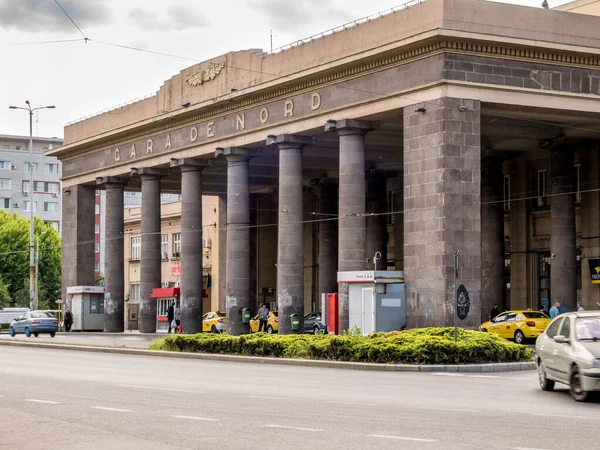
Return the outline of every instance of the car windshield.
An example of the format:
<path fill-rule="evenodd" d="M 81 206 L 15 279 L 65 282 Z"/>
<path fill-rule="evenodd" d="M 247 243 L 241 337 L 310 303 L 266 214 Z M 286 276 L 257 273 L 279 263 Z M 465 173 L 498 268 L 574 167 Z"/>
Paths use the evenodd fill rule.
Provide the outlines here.
<path fill-rule="evenodd" d="M 216 312 L 216 314 L 220 317 L 226 317 L 226 313 L 220 312 Z"/>
<path fill-rule="evenodd" d="M 31 314 L 31 318 L 53 318 L 53 316 L 48 313 L 44 312 L 32 312 Z"/>
<path fill-rule="evenodd" d="M 278 312 L 277 311 L 273 311 L 272 314 L 276 317 L 278 317 Z"/>
<path fill-rule="evenodd" d="M 600 340 L 600 316 L 595 317 L 583 317 L 577 318 L 575 326 L 576 330 L 576 336 L 578 340 L 594 340 L 592 341 Z"/>
<path fill-rule="evenodd" d="M 548 316 L 540 312 L 523 312 L 523 314 L 526 318 L 535 319 L 539 318 L 542 319 L 548 319 Z"/>

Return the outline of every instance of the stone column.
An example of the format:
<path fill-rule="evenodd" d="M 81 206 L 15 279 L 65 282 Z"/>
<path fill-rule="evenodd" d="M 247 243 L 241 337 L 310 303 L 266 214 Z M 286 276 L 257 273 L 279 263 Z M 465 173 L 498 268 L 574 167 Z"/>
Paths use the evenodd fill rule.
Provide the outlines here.
<path fill-rule="evenodd" d="M 577 292 L 576 273 L 576 233 L 575 200 L 574 152 L 570 149 L 560 147 L 551 151 L 552 196 L 551 201 L 551 250 L 552 254 L 550 279 L 551 287 L 551 304 L 557 301 L 571 312 L 576 309 L 576 296 Z"/>
<path fill-rule="evenodd" d="M 404 271 L 407 307 L 407 327 L 445 326 L 453 324 L 456 311 L 459 326 L 468 328 L 480 326 L 481 257 L 480 152 L 480 101 L 445 97 L 428 102 L 425 110 L 417 105 L 404 107 L 404 182 L 405 188 Z M 459 278 L 458 289 L 460 296 L 458 312 L 454 309 L 453 264 L 455 251 L 459 252 Z"/>
<path fill-rule="evenodd" d="M 248 334 L 249 326 L 242 323 L 241 309 L 250 307 L 250 287 L 249 206 L 249 164 L 250 152 L 244 149 L 236 148 L 228 148 L 224 149 L 217 149 L 215 156 L 224 155 L 227 161 L 227 227 L 226 250 L 226 300 L 227 332 L 232 335 Z"/>
<path fill-rule="evenodd" d="M 367 250 L 368 268 L 375 270 L 375 266 L 373 261 L 374 257 L 378 251 L 381 255 L 377 263 L 377 270 L 387 270 L 387 218 L 385 214 L 387 211 L 387 199 L 386 178 L 375 172 L 368 175 L 367 180 Z M 374 214 L 372 217 L 368 214 Z"/>
<path fill-rule="evenodd" d="M 396 182 L 396 186 L 394 198 L 394 203 L 393 207 L 394 211 L 394 230 L 395 238 L 394 236 L 395 250 L 395 270 L 400 271 L 404 271 L 404 190 L 404 178 L 402 174 L 399 174 Z"/>
<path fill-rule="evenodd" d="M 171 160 L 171 167 L 179 167 L 181 171 L 181 249 L 180 253 L 181 263 L 181 325 L 183 333 L 192 334 L 202 332 L 203 278 L 203 247 L 202 242 L 203 232 L 202 209 L 202 170 L 208 165 L 208 161 L 185 158 Z"/>
<path fill-rule="evenodd" d="M 152 289 L 161 287 L 161 255 L 160 251 L 161 241 L 161 214 L 160 191 L 160 177 L 166 175 L 166 171 L 152 168 L 132 169 L 132 176 L 140 176 L 142 188 L 141 221 L 141 250 L 140 273 L 140 332 L 145 333 L 156 333 L 157 300 L 151 297 Z"/>
<path fill-rule="evenodd" d="M 303 147 L 312 144 L 312 136 L 282 135 L 278 136 L 268 136 L 266 145 L 276 144 L 279 150 L 279 166 L 278 247 L 277 270 L 277 297 L 279 312 L 279 334 L 292 334 L 290 314 L 299 314 L 300 324 L 299 330 L 293 333 L 302 333 L 302 321 L 304 314 L 304 257 L 303 234 L 303 192 L 302 151 Z"/>
<path fill-rule="evenodd" d="M 493 307 L 497 304 L 501 309 L 504 305 L 504 222 L 502 158 L 489 157 L 482 160 L 481 215 L 481 305 L 482 321 L 490 320 L 490 313 Z"/>
<path fill-rule="evenodd" d="M 325 126 L 325 131 L 337 131 L 340 141 L 339 182 L 338 263 L 338 271 L 355 271 L 366 270 L 367 266 L 366 261 L 367 257 L 366 220 L 365 216 L 366 208 L 365 164 L 364 156 L 365 152 L 365 136 L 367 132 L 375 128 L 373 123 L 353 120 L 342 120 L 340 121 L 328 121 Z M 339 326 L 340 332 L 349 328 L 349 283 L 340 283 L 338 289 Z"/>
<path fill-rule="evenodd" d="M 319 216 L 318 243 L 318 303 L 321 299 L 321 294 L 337 292 L 338 287 L 337 283 L 338 251 L 337 247 L 338 243 L 337 196 L 337 185 L 333 183 L 324 183 L 319 186 L 318 207 Z"/>
<path fill-rule="evenodd" d="M 94 270 L 95 252 L 95 185 L 73 185 L 62 188 L 62 225 L 61 229 L 62 239 L 62 299 L 66 302 L 64 307 L 70 309 L 71 305 L 66 293 L 67 287 L 78 286 L 93 286 L 95 282 Z"/>
<path fill-rule="evenodd" d="M 97 185 L 106 188 L 106 241 L 105 245 L 104 302 L 104 332 L 124 332 L 124 299 L 125 287 L 124 240 L 124 180 L 114 177 L 97 178 Z"/>
<path fill-rule="evenodd" d="M 226 262 L 227 256 L 226 252 L 227 234 L 227 197 L 222 195 L 219 198 L 219 205 L 218 210 L 219 214 L 218 225 L 218 261 L 218 307 L 219 311 L 226 311 Z"/>

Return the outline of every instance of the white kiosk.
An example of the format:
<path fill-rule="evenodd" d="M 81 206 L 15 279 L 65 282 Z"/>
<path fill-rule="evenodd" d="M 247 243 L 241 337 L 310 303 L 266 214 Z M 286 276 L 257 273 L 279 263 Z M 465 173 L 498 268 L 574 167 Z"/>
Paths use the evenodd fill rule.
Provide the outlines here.
<path fill-rule="evenodd" d="M 364 336 L 375 332 L 401 330 L 406 326 L 406 311 L 404 278 L 402 271 L 358 271 L 354 272 L 338 272 L 338 283 L 349 283 L 349 328 L 358 327 Z"/>
<path fill-rule="evenodd" d="M 104 287 L 98 286 L 77 286 L 75 287 L 67 287 L 67 305 L 70 305 L 73 321 L 71 331 L 104 331 Z"/>

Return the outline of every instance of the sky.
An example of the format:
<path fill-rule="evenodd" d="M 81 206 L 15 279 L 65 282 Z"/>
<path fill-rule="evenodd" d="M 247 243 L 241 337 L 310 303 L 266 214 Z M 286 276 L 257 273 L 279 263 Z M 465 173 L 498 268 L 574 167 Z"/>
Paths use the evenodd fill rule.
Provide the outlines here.
<path fill-rule="evenodd" d="M 26 111 L 8 109 L 9 105 L 23 106 L 26 99 L 34 106 L 56 105 L 56 109 L 39 111 L 33 126 L 34 135 L 62 138 L 65 124 L 132 100 L 155 93 L 165 81 L 186 67 L 228 52 L 253 48 L 269 50 L 271 29 L 275 48 L 348 22 L 401 4 L 406 0 L 195 0 L 58 0 L 59 6 L 55 0 L 0 0 L 0 134 L 29 135 L 29 123 Z M 541 7 L 542 0 L 506 0 L 502 2 Z M 118 45 L 143 49 L 178 56 L 186 59 L 158 55 L 123 48 Z M 551 7 L 569 2 L 549 0 Z M 63 12 L 60 6 L 71 16 L 77 28 Z M 42 43 L 50 41 L 68 41 L 74 42 Z M 82 41 L 85 35 L 90 41 Z"/>

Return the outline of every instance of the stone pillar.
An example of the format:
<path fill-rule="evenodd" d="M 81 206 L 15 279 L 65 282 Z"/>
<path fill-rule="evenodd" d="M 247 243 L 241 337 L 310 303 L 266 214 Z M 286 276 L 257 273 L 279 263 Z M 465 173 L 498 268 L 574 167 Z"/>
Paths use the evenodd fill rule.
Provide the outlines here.
<path fill-rule="evenodd" d="M 404 272 L 406 292 L 408 327 L 446 326 L 453 325 L 456 312 L 457 324 L 462 327 L 472 328 L 480 326 L 481 256 L 480 151 L 480 101 L 444 97 L 427 103 L 425 111 L 416 105 L 404 107 L 404 183 L 405 187 Z M 460 294 L 458 312 L 454 307 L 453 266 L 454 254 L 458 251 L 460 264 L 458 290 Z"/>
<path fill-rule="evenodd" d="M 337 247 L 338 243 L 337 196 L 337 185 L 332 183 L 324 183 L 319 186 L 318 205 L 319 218 L 318 231 L 318 297 L 317 302 L 320 302 L 321 295 L 325 293 L 332 293 L 337 292 L 338 287 L 337 283 L 338 251 Z"/>
<path fill-rule="evenodd" d="M 232 335 L 248 334 L 249 326 L 242 323 L 241 309 L 250 307 L 250 282 L 249 197 L 249 162 L 250 154 L 248 150 L 237 148 L 228 148 L 224 149 L 217 149 L 216 156 L 223 155 L 227 160 L 227 227 L 226 250 L 226 300 L 227 332 Z"/>
<path fill-rule="evenodd" d="M 151 297 L 152 289 L 161 287 L 161 214 L 160 191 L 160 177 L 166 175 L 166 171 L 152 168 L 132 169 L 132 176 L 140 176 L 142 191 L 141 214 L 141 250 L 140 273 L 140 325 L 139 330 L 143 333 L 156 333 L 157 300 Z"/>
<path fill-rule="evenodd" d="M 503 196 L 503 185 L 502 158 L 487 157 L 482 161 L 481 214 L 481 307 L 482 321 L 489 321 L 491 311 L 496 304 L 501 309 L 504 305 L 504 219 Z"/>
<path fill-rule="evenodd" d="M 73 185 L 62 188 L 62 225 L 61 229 L 62 239 L 62 299 L 66 302 L 64 307 L 71 309 L 70 301 L 67 297 L 67 287 L 78 286 L 93 286 L 95 282 L 94 270 L 95 252 L 95 185 Z"/>
<path fill-rule="evenodd" d="M 124 332 L 124 299 L 125 287 L 124 240 L 124 183 L 122 179 L 110 177 L 97 178 L 97 185 L 104 187 L 106 191 L 106 241 L 105 245 L 104 304 L 104 332 Z"/>
<path fill-rule="evenodd" d="M 551 286 L 551 304 L 557 301 L 568 310 L 573 312 L 576 308 L 577 289 L 576 276 L 576 233 L 575 200 L 574 152 L 570 149 L 560 147 L 551 151 L 551 167 L 552 187 L 551 210 L 551 221 L 552 225 L 551 248 L 552 255 L 550 280 Z"/>
<path fill-rule="evenodd" d="M 208 160 L 182 159 L 171 160 L 171 167 L 179 167 L 181 171 L 181 249 L 180 253 L 181 263 L 181 325 L 183 333 L 192 334 L 202 332 L 203 298 L 203 253 L 202 188 L 202 171 L 208 164 Z"/>
<path fill-rule="evenodd" d="M 356 271 L 367 270 L 367 258 L 366 219 L 365 215 L 366 207 L 365 164 L 365 136 L 367 132 L 375 128 L 373 123 L 353 120 L 342 120 L 340 121 L 328 121 L 325 126 L 325 131 L 337 131 L 340 142 L 338 207 L 339 211 L 338 234 L 338 271 Z M 339 327 L 340 331 L 349 329 L 349 283 L 339 283 L 338 288 Z"/>
<path fill-rule="evenodd" d="M 403 175 L 399 174 L 396 183 L 396 187 L 394 197 L 394 203 L 393 207 L 394 213 L 394 230 L 395 238 L 394 236 L 395 250 L 394 248 L 395 256 L 395 270 L 400 271 L 404 271 L 404 179 Z"/>
<path fill-rule="evenodd" d="M 219 205 L 218 209 L 219 213 L 218 226 L 218 276 L 218 311 L 226 311 L 226 265 L 227 255 L 226 251 L 227 235 L 227 197 L 222 195 L 219 198 Z"/>
<path fill-rule="evenodd" d="M 303 233 L 303 192 L 302 151 L 303 147 L 312 144 L 312 136 L 282 135 L 278 136 L 268 136 L 266 145 L 276 144 L 279 150 L 279 195 L 277 279 L 277 297 L 279 312 L 279 334 L 292 334 L 290 316 L 295 313 L 299 315 L 300 325 L 299 330 L 293 333 L 302 333 L 302 321 L 304 314 L 304 256 Z"/>
<path fill-rule="evenodd" d="M 387 217 L 385 214 L 387 211 L 387 199 L 386 178 L 375 172 L 367 176 L 367 202 L 366 206 L 367 218 L 367 250 L 368 268 L 375 270 L 374 257 L 378 251 L 381 255 L 377 263 L 376 270 L 387 270 Z M 368 214 L 374 214 L 372 217 Z"/>

